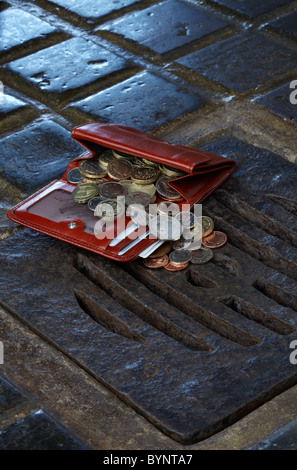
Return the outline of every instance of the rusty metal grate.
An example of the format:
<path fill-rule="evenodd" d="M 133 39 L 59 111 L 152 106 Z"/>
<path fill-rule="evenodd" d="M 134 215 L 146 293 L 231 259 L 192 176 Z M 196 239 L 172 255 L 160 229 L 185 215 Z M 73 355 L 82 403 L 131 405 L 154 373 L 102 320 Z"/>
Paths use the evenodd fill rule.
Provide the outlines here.
<path fill-rule="evenodd" d="M 213 261 L 203 266 L 192 266 L 183 272 L 149 271 L 139 262 L 120 265 L 45 236 L 26 230 L 2 243 L 0 282 L 2 287 L 1 302 L 23 321 L 92 374 L 121 398 L 171 437 L 183 443 L 192 443 L 205 438 L 230 424 L 296 382 L 297 378 L 296 367 L 289 363 L 289 343 L 297 337 L 297 249 L 297 223 L 296 166 L 264 150 L 230 139 L 224 139 L 207 146 L 208 150 L 227 155 L 238 161 L 236 173 L 204 203 L 204 212 L 214 218 L 216 227 L 227 232 L 229 243 L 216 252 Z M 22 253 L 17 252 L 21 243 Z"/>

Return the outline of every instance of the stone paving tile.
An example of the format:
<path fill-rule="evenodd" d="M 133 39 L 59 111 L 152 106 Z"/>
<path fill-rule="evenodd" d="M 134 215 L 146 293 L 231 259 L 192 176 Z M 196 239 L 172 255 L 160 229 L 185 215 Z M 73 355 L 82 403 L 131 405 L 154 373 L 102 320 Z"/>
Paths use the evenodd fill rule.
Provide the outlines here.
<path fill-rule="evenodd" d="M 17 186 L 23 191 L 30 192 L 59 176 L 64 172 L 69 161 L 81 153 L 82 147 L 71 139 L 71 134 L 55 122 L 50 121 L 37 124 L 32 127 L 10 135 L 0 141 L 0 158 L 1 176 L 12 184 Z"/>
<path fill-rule="evenodd" d="M 297 11 L 295 11 L 268 24 L 273 27 L 281 31 L 282 32 L 294 37 L 295 38 L 297 38 Z"/>
<path fill-rule="evenodd" d="M 296 419 L 279 430 L 267 439 L 263 440 L 253 447 L 248 450 L 297 450 L 297 421 Z"/>
<path fill-rule="evenodd" d="M 28 417 L 13 424 L 9 427 L 1 431 L 0 436 L 0 449 L 5 450 L 86 450 L 86 448 L 57 424 L 48 416 L 43 411 L 37 411 Z"/>
<path fill-rule="evenodd" d="M 11 113 L 15 111 L 25 107 L 27 104 L 21 100 L 13 96 L 4 93 L 2 102 L 0 99 L 0 117 L 1 119 Z M 1 123 L 0 125 L 0 130 L 1 128 Z"/>
<path fill-rule="evenodd" d="M 14 387 L 6 381 L 0 377 L 0 426 L 1 424 L 1 415 L 21 404 L 25 402 L 26 398 L 22 396 L 20 392 Z"/>
<path fill-rule="evenodd" d="M 12 62 L 7 66 L 9 70 L 19 75 L 45 92 L 60 95 L 67 91 L 79 88 L 91 83 L 113 72 L 121 70 L 126 67 L 126 62 L 121 58 L 102 47 L 81 38 L 72 38 L 70 39 Z"/>
<path fill-rule="evenodd" d="M 254 31 L 245 31 L 227 39 L 198 51 L 191 53 L 184 57 L 177 60 L 177 62 L 193 70 L 238 92 L 243 92 L 255 87 L 259 84 L 283 74 L 287 71 L 296 67 L 296 52 L 289 49 L 272 40 L 269 39 Z"/>
<path fill-rule="evenodd" d="M 290 94 L 295 91 L 290 88 L 290 82 L 277 88 L 266 94 L 266 95 L 255 100 L 258 103 L 267 107 L 274 113 L 284 118 L 297 122 L 297 104 L 292 104 L 290 101 Z"/>
<path fill-rule="evenodd" d="M 292 2 L 294 0 L 266 0 L 261 2 L 258 0 L 213 0 L 214 2 L 219 4 L 230 8 L 249 17 L 255 17 L 263 13 L 265 13 L 276 8 L 287 4 Z"/>
<path fill-rule="evenodd" d="M 122 17 L 99 27 L 100 30 L 107 30 L 139 43 L 161 54 L 200 38 L 221 28 L 227 25 L 227 23 L 213 15 L 207 13 L 202 9 L 174 0 L 168 0 L 140 11 L 136 11 L 129 13 Z M 166 17 L 166 22 L 163 21 Z"/>
<path fill-rule="evenodd" d="M 70 105 L 66 111 L 77 110 L 91 117 L 96 120 L 102 120 L 105 122 L 117 122 L 144 130 L 148 130 L 161 125 L 176 118 L 181 115 L 199 108 L 202 103 L 200 96 L 185 92 L 176 85 L 148 72 L 142 72 L 112 87 L 87 98 Z"/>
<path fill-rule="evenodd" d="M 45 37 L 43 36 L 53 32 L 57 29 L 44 21 L 18 8 L 8 8 L 0 13 L 1 34 L 0 51 L 6 51 L 13 47 L 20 45 L 30 40 Z"/>
<path fill-rule="evenodd" d="M 92 0 L 82 0 L 78 1 L 68 0 L 51 0 L 51 2 L 60 6 L 85 18 L 98 18 L 102 16 L 106 15 L 114 11 L 139 2 L 139 0 L 113 0 L 106 2 L 95 2 Z"/>

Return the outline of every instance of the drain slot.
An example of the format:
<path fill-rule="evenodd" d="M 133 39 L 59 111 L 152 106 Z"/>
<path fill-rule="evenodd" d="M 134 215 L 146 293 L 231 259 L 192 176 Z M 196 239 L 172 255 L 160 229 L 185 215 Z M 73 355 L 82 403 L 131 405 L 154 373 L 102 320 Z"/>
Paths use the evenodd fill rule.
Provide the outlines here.
<path fill-rule="evenodd" d="M 287 308 L 289 308 L 297 312 L 297 295 L 289 292 L 270 282 L 263 278 L 258 278 L 252 285 L 260 292 L 266 296 L 270 298 L 279 304 Z"/>
<path fill-rule="evenodd" d="M 216 284 L 210 279 L 195 270 L 195 269 L 191 268 L 186 272 L 186 276 L 187 280 L 191 285 L 199 287 L 208 288 L 212 288 L 216 287 Z"/>
<path fill-rule="evenodd" d="M 221 302 L 229 308 L 250 320 L 260 324 L 265 327 L 281 335 L 287 335 L 292 333 L 297 330 L 294 326 L 269 314 L 247 302 L 244 300 L 234 296 L 226 299 L 221 299 Z"/>

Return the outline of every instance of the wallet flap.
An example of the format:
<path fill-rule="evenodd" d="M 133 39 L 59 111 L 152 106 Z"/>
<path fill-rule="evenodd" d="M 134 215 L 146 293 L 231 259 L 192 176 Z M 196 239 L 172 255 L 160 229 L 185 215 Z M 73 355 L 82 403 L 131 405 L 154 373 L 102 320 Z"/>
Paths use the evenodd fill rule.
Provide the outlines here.
<path fill-rule="evenodd" d="M 149 159 L 156 162 L 174 167 L 188 173 L 192 173 L 201 165 L 213 163 L 215 157 L 223 161 L 226 159 L 204 151 L 174 144 L 169 143 L 149 134 L 134 129 L 127 126 L 94 122 L 74 128 L 72 132 L 72 138 L 94 154 L 98 153 L 101 147 L 106 147 L 132 154 L 136 156 Z"/>

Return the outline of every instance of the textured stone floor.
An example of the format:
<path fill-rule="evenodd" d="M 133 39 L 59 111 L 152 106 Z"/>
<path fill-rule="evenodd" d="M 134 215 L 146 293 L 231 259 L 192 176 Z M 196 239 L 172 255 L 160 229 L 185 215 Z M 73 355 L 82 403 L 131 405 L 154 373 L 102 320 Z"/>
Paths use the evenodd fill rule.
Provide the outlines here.
<path fill-rule="evenodd" d="M 0 79 L 4 94 L 0 96 L 0 241 L 3 247 L 16 245 L 3 260 L 3 267 L 28 254 L 25 229 L 9 221 L 6 216 L 7 209 L 64 172 L 68 162 L 80 153 L 81 147 L 71 140 L 70 133 L 73 126 L 90 121 L 118 122 L 151 132 L 171 142 L 199 147 L 216 148 L 217 142 L 226 142 L 226 153 L 240 155 L 248 147 L 251 158 L 258 153 L 266 159 L 273 153 L 294 164 L 297 160 L 297 142 L 296 137 L 297 105 L 292 98 L 297 79 L 297 1 L 283 0 L 163 0 L 126 0 L 103 2 L 92 0 L 33 0 L 29 1 L 9 0 L 0 2 Z M 292 387 L 205 440 L 189 445 L 183 445 L 164 433 L 84 367 L 48 336 L 18 316 L 8 300 L 18 289 L 10 290 L 1 284 L 0 301 L 0 340 L 4 346 L 4 364 L 0 364 L 0 449 L 188 449 L 296 448 L 296 387 Z M 27 285 L 27 293 L 39 288 L 37 282 Z M 49 285 L 44 296 L 52 296 Z M 46 321 L 51 312 L 47 311 L 44 316 Z"/>

